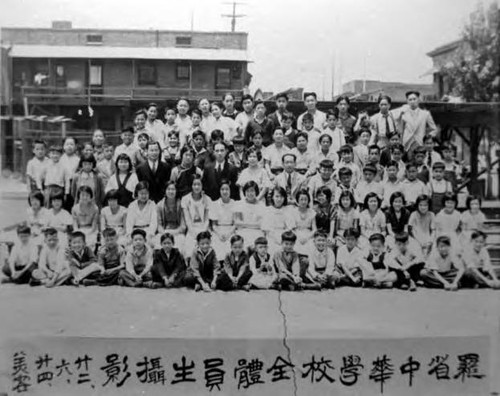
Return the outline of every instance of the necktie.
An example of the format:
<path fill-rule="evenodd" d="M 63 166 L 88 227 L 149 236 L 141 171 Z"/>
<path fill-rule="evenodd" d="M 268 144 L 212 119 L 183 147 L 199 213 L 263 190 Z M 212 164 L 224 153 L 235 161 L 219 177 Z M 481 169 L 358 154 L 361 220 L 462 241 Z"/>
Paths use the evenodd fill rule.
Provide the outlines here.
<path fill-rule="evenodd" d="M 291 173 L 289 173 L 288 176 L 287 181 L 287 185 L 286 190 L 288 198 L 290 199 L 292 194 L 291 195 L 292 187 Z"/>
<path fill-rule="evenodd" d="M 388 137 L 390 133 L 389 119 L 389 116 L 387 115 L 383 117 L 385 117 L 385 122 L 386 126 L 385 124 L 386 132 L 386 137 Z"/>
<path fill-rule="evenodd" d="M 432 166 L 432 153 L 430 152 L 427 153 L 428 157 L 427 160 L 427 164 L 429 168 Z"/>
<path fill-rule="evenodd" d="M 152 172 L 155 173 L 156 173 L 156 169 L 157 167 L 156 162 L 153 162 L 152 165 Z"/>

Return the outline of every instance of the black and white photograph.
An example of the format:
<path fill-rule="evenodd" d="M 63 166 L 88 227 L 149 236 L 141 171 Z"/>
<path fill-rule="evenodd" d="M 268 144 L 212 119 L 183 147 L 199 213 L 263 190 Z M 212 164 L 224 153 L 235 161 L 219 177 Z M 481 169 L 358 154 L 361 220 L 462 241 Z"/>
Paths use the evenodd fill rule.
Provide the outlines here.
<path fill-rule="evenodd" d="M 500 396 L 500 0 L 232 0 L 120 0 L 2 0 L 0 8 L 0 396 L 30 395 L 179 395 Z"/>

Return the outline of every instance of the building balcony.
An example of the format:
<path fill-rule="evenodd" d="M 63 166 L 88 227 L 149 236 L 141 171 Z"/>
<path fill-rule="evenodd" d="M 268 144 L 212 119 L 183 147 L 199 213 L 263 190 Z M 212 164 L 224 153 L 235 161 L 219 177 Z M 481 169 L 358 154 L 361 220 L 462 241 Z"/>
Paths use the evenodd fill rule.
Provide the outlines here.
<path fill-rule="evenodd" d="M 22 103 L 25 97 L 30 104 L 80 105 L 89 103 L 107 105 L 121 105 L 129 103 L 133 101 L 138 102 L 169 100 L 185 97 L 191 100 L 198 100 L 204 98 L 211 100 L 221 100 L 221 96 L 225 93 L 230 92 L 239 100 L 243 93 L 241 89 L 212 88 L 214 89 L 190 88 L 168 87 L 147 87 L 107 86 L 101 87 L 97 86 L 72 88 L 67 87 L 47 86 L 22 86 L 14 89 L 14 103 Z"/>

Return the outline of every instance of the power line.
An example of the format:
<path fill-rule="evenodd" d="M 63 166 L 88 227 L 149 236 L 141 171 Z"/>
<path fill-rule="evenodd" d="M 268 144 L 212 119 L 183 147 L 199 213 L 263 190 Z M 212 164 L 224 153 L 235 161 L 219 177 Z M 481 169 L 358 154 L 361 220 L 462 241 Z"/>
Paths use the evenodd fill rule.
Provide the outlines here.
<path fill-rule="evenodd" d="M 222 17 L 231 18 L 231 31 L 235 33 L 236 25 L 236 21 L 238 18 L 242 18 L 246 16 L 246 14 L 236 14 L 236 9 L 237 5 L 243 5 L 247 3 L 232 1 L 234 2 L 223 2 L 223 4 L 227 4 L 232 5 L 232 14 L 221 14 Z"/>

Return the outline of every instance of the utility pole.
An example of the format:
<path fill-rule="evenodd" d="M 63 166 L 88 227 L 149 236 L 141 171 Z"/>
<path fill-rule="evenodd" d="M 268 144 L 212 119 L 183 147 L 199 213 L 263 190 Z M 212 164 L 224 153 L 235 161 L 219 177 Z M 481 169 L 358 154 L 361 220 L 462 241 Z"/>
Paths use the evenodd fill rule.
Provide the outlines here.
<path fill-rule="evenodd" d="M 237 5 L 242 5 L 247 3 L 232 1 L 234 2 L 225 2 L 222 4 L 227 4 L 232 5 L 232 14 L 223 14 L 221 15 L 222 17 L 231 18 L 231 31 L 235 33 L 236 26 L 236 22 L 237 18 L 242 18 L 246 16 L 245 14 L 236 14 L 236 9 Z"/>

